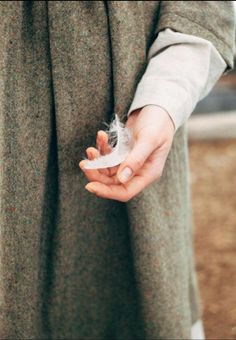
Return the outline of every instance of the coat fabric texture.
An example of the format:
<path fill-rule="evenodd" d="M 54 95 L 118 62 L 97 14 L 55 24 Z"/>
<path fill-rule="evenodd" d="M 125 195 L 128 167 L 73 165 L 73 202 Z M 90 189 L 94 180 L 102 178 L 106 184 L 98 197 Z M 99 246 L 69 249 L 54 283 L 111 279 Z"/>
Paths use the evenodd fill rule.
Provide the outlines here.
<path fill-rule="evenodd" d="M 208 39 L 213 43 L 227 63 L 229 71 L 233 66 L 234 17 L 231 1 L 0 1 L 0 261 L 0 339 L 112 339 L 117 340 L 190 339 L 190 326 L 201 317 L 192 246 L 192 227 L 190 193 L 188 182 L 188 159 L 186 129 L 184 125 L 178 129 L 160 181 L 152 184 L 136 197 L 126 203 L 98 198 L 83 189 L 87 182 L 77 163 L 85 156 L 85 148 L 94 144 L 97 131 L 116 113 L 123 118 L 131 103 L 137 85 L 147 65 L 147 53 L 158 32 L 167 27 L 185 33 Z"/>

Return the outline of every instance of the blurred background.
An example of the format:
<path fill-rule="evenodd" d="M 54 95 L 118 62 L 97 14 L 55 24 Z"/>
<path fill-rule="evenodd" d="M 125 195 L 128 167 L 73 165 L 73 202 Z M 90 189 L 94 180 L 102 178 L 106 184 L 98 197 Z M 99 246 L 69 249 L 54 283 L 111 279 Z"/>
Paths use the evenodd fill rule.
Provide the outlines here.
<path fill-rule="evenodd" d="M 197 105 L 188 123 L 190 166 L 190 176 L 195 227 L 195 244 L 196 262 L 204 313 L 203 320 L 207 339 L 236 339 L 236 69 L 222 77 L 208 96 Z M 235 67 L 236 65 L 236 52 L 235 54 Z M 236 14 L 236 1 L 234 1 L 235 7 Z"/>

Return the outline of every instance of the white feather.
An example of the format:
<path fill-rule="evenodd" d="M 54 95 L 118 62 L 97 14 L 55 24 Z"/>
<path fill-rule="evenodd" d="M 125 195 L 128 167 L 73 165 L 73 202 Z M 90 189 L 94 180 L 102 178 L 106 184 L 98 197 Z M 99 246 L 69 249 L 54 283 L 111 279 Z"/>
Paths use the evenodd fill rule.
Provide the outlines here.
<path fill-rule="evenodd" d="M 125 160 L 128 154 L 131 150 L 133 145 L 133 140 L 131 130 L 124 126 L 124 125 L 119 119 L 118 115 L 115 115 L 115 119 L 111 123 L 108 131 L 107 131 L 109 138 L 109 144 L 113 150 L 109 154 L 101 156 L 93 160 L 88 160 L 85 166 L 85 169 L 95 169 L 111 167 L 118 165 Z"/>

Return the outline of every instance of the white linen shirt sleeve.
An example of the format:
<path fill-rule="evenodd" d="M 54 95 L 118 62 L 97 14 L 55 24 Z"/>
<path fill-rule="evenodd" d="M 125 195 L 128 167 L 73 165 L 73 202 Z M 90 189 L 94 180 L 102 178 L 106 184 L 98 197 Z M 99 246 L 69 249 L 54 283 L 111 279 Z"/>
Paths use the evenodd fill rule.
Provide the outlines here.
<path fill-rule="evenodd" d="M 149 49 L 147 58 L 148 62 L 146 69 L 136 88 L 133 100 L 127 114 L 129 116 L 132 111 L 150 104 L 157 105 L 163 108 L 170 116 L 175 126 L 175 131 L 183 124 L 187 121 L 199 100 L 203 99 L 211 90 L 221 75 L 223 74 L 227 67 L 226 63 L 212 43 L 205 39 L 196 36 L 179 33 L 168 28 L 160 32 Z"/>

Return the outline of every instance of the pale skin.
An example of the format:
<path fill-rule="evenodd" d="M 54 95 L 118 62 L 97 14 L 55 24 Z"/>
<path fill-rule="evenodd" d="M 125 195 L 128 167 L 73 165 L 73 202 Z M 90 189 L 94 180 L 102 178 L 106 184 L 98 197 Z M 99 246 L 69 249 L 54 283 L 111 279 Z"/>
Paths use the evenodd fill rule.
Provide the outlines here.
<path fill-rule="evenodd" d="M 111 168 L 92 170 L 84 169 L 87 160 L 82 160 L 79 165 L 89 182 L 84 188 L 99 197 L 116 200 L 123 202 L 127 202 L 138 194 L 153 182 L 157 181 L 161 178 L 165 163 L 171 147 L 175 131 L 174 124 L 169 115 L 164 109 L 155 105 L 147 105 L 140 109 L 133 111 L 126 122 L 126 126 L 132 129 L 135 142 L 133 148 L 124 161 L 119 165 Z M 96 148 L 90 147 L 86 149 L 87 158 L 91 160 L 97 157 L 101 154 L 105 154 L 110 152 L 110 148 L 108 144 L 108 134 L 101 130 L 97 132 Z M 129 168 L 125 172 L 126 176 L 122 176 L 122 170 Z"/>

